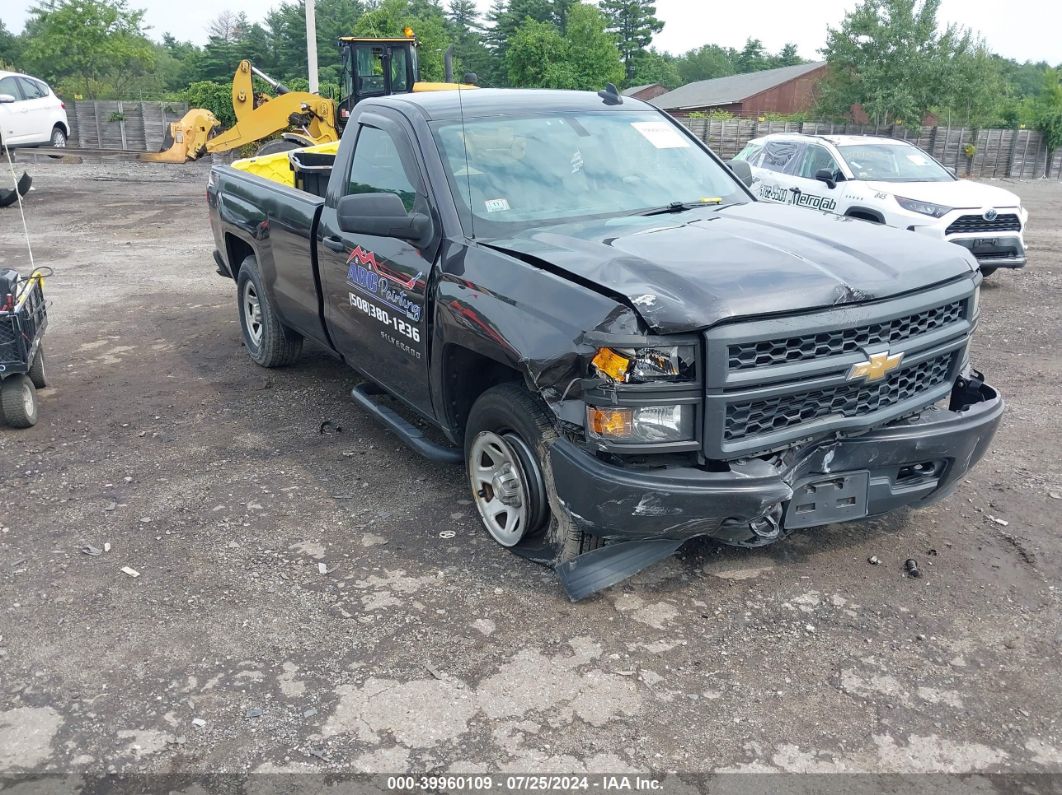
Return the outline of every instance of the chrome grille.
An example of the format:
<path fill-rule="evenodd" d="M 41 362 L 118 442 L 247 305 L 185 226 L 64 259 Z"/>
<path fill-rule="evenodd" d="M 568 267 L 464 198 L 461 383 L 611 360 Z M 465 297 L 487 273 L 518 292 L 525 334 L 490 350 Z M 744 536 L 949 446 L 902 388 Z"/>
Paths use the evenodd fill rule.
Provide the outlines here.
<path fill-rule="evenodd" d="M 892 343 L 938 329 L 961 319 L 964 308 L 964 301 L 953 301 L 948 304 L 885 322 L 794 337 L 729 345 L 729 369 L 736 370 L 789 363 L 860 351 L 866 347 Z"/>
<path fill-rule="evenodd" d="M 753 400 L 731 403 L 727 406 L 724 440 L 733 441 L 793 427 L 801 423 L 830 416 L 857 417 L 889 407 L 916 396 L 948 381 L 955 355 L 949 353 L 903 369 L 879 383 L 854 383 L 762 400 Z"/>
<path fill-rule="evenodd" d="M 988 221 L 980 215 L 965 215 L 958 218 L 947 227 L 945 234 L 966 233 L 972 233 L 1021 232 L 1021 223 L 1017 214 L 1000 214 L 995 219 Z"/>

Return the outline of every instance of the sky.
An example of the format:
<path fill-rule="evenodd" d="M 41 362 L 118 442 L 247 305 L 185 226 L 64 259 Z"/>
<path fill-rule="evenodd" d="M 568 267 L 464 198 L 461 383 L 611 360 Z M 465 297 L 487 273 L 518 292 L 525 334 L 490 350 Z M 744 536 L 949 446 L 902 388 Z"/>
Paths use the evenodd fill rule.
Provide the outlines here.
<path fill-rule="evenodd" d="M 749 35 L 761 39 L 771 52 L 780 49 L 786 42 L 795 42 L 802 57 L 815 60 L 824 41 L 827 25 L 838 25 L 845 11 L 856 4 L 855 0 L 759 0 L 748 3 L 718 3 L 711 0 L 656 0 L 658 16 L 666 25 L 653 43 L 659 48 L 677 54 L 709 42 L 740 49 Z M 1062 5 L 1053 0 L 941 0 L 940 22 L 956 22 L 982 35 L 992 50 L 1011 59 L 1062 63 Z M 146 20 L 155 39 L 170 31 L 177 39 L 205 43 L 207 24 L 223 9 L 246 12 L 252 20 L 260 20 L 275 0 L 129 0 L 132 7 L 146 9 Z M 22 30 L 28 8 L 37 0 L 0 0 L 0 17 L 10 31 Z M 476 0 L 485 12 L 491 0 Z"/>

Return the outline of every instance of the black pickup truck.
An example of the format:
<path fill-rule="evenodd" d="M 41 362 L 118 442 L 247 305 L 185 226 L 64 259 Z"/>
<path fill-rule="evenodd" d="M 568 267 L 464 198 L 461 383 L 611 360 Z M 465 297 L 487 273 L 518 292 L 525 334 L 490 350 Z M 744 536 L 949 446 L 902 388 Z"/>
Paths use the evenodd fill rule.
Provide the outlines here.
<path fill-rule="evenodd" d="M 882 226 L 755 201 L 736 172 L 679 124 L 647 104 L 610 93 L 478 90 L 413 94 L 368 100 L 356 106 L 320 196 L 224 166 L 213 167 L 207 190 L 219 272 L 234 279 L 244 342 L 252 359 L 266 368 L 293 364 L 308 337 L 364 376 L 353 397 L 423 455 L 464 465 L 482 524 L 501 545 L 557 567 L 573 599 L 611 583 L 701 535 L 748 547 L 773 542 L 791 531 L 928 504 L 949 492 L 986 451 L 1003 413 L 1003 400 L 971 366 L 967 350 L 977 321 L 980 275 L 969 251 Z M 434 442 L 413 421 L 436 427 Z"/>

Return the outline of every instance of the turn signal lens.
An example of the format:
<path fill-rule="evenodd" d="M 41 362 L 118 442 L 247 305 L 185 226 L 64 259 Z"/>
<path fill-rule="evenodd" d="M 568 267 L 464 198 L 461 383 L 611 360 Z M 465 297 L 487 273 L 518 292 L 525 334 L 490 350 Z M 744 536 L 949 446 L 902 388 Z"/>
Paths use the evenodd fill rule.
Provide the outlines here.
<path fill-rule="evenodd" d="M 633 359 L 624 356 L 609 348 L 600 348 L 591 362 L 597 370 L 614 381 L 623 383 L 627 381 L 627 374 Z"/>
<path fill-rule="evenodd" d="M 633 433 L 633 408 L 601 408 L 592 406 L 587 408 L 588 416 L 588 424 L 593 435 L 604 438 L 629 438 Z"/>

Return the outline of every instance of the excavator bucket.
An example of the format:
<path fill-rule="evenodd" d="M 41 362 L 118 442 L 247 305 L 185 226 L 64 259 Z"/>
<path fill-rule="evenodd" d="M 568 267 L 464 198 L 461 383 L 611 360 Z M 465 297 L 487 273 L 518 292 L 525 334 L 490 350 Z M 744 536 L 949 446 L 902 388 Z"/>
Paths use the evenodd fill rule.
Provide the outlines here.
<path fill-rule="evenodd" d="M 162 148 L 159 152 L 142 154 L 139 158 L 143 162 L 183 163 L 195 160 L 207 152 L 206 143 L 221 125 L 219 121 L 210 110 L 199 108 L 192 108 L 179 120 L 170 124 L 165 136 Z"/>

